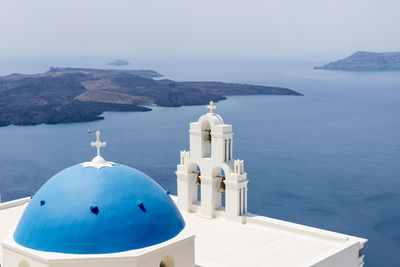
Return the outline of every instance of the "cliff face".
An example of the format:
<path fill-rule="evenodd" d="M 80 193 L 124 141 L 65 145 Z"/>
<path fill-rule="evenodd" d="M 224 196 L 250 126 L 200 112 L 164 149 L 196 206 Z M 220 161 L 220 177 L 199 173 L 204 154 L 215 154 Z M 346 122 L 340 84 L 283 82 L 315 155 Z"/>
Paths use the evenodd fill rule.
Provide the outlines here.
<path fill-rule="evenodd" d="M 400 70 L 400 52 L 393 52 L 377 53 L 360 51 L 344 59 L 329 63 L 320 67 L 314 67 L 315 69 L 338 70 L 361 71 L 395 71 Z"/>
<path fill-rule="evenodd" d="M 173 107 L 185 105 L 195 105 L 206 104 L 211 100 L 216 101 L 225 99 L 225 95 L 267 94 L 276 95 L 301 95 L 295 91 L 285 88 L 214 82 L 177 82 L 170 80 L 155 80 L 144 77 L 151 76 L 161 76 L 153 71 L 130 71 L 59 68 L 52 68 L 49 72 L 42 74 L 28 75 L 16 74 L 0 77 L 0 126 L 13 125 L 26 125 L 89 121 L 102 119 L 101 114 L 105 111 L 149 111 L 150 109 L 140 105 L 155 105 Z"/>

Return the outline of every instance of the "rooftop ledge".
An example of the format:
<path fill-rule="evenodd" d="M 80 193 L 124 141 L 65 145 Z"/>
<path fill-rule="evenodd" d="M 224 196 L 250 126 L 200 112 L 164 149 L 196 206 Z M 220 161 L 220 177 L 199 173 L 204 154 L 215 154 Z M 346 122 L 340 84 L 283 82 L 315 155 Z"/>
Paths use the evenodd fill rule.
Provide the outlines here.
<path fill-rule="evenodd" d="M 26 197 L 24 198 L 18 199 L 2 203 L 0 203 L 0 211 L 6 209 L 20 206 L 24 204 L 29 202 L 31 199 L 31 197 Z"/>

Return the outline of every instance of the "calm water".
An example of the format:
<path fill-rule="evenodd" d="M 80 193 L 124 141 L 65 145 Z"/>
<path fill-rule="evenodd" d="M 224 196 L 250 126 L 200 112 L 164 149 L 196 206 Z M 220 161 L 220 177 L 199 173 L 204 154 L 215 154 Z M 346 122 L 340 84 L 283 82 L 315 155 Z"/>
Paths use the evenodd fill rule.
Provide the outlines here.
<path fill-rule="evenodd" d="M 367 267 L 399 266 L 400 257 L 400 73 L 367 73 L 318 71 L 311 68 L 321 62 L 293 61 L 233 61 L 136 60 L 131 68 L 152 68 L 175 80 L 214 80 L 285 86 L 304 93 L 304 97 L 280 96 L 235 96 L 217 104 L 217 112 L 223 116 L 225 122 L 233 124 L 235 141 L 234 155 L 245 160 L 245 167 L 250 180 L 248 206 L 250 212 L 368 238 L 365 250 Z M 207 110 L 202 106 L 177 108 L 155 108 L 152 112 L 140 113 L 105 113 L 105 120 L 87 123 L 22 127 L 11 126 L 0 129 L 0 192 L 4 201 L 32 194 L 50 177 L 65 167 L 91 159 L 96 151 L 88 145 L 95 135 L 86 133 L 88 128 L 102 131 L 102 137 L 108 144 L 103 153 L 106 159 L 129 165 L 142 170 L 172 192 L 176 194 L 176 179 L 174 171 L 179 160 L 179 150 L 188 148 L 188 125 Z M 0 59 L 0 75 L 15 72 L 42 72 L 51 65 L 105 67 L 101 59 L 17 59 Z"/>

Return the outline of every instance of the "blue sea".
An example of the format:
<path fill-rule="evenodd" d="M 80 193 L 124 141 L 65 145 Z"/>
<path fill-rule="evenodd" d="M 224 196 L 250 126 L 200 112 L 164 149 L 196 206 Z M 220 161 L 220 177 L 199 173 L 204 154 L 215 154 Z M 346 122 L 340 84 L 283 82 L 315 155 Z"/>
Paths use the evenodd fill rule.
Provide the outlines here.
<path fill-rule="evenodd" d="M 249 180 L 248 211 L 255 213 L 370 239 L 364 250 L 366 267 L 400 266 L 400 72 L 349 72 L 314 70 L 312 66 L 321 65 L 325 61 L 290 60 L 179 60 L 131 59 L 132 65 L 124 68 L 145 68 L 157 70 L 168 78 L 181 81 L 224 81 L 288 87 L 304 94 L 304 96 L 233 96 L 217 103 L 217 111 L 223 118 L 225 122 L 233 125 L 234 135 L 234 157 L 244 159 Z M 189 124 L 207 111 L 204 105 L 175 108 L 156 107 L 150 112 L 108 112 L 104 114 L 105 120 L 95 122 L 21 127 L 15 126 L 0 128 L 0 192 L 3 202 L 33 194 L 53 175 L 64 168 L 93 158 L 96 151 L 88 145 L 95 138 L 94 134 L 88 134 L 88 129 L 101 131 L 107 147 L 103 149 L 103 155 L 108 160 L 132 166 L 146 173 L 171 192 L 176 194 L 176 177 L 174 172 L 179 161 L 179 151 L 189 147 L 188 131 Z M 109 59 L 99 58 L 0 58 L 0 75 L 15 73 L 40 73 L 53 66 L 94 67 L 105 68 Z"/>

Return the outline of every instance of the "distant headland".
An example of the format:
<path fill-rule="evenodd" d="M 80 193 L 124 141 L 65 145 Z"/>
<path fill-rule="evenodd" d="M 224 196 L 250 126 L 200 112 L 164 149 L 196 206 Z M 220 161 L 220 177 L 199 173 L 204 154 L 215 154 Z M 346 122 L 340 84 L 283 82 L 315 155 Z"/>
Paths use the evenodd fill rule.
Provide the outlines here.
<path fill-rule="evenodd" d="M 389 52 L 377 53 L 371 52 L 359 51 L 348 57 L 334 62 L 329 63 L 319 67 L 314 67 L 314 69 L 335 70 L 358 71 L 400 71 L 400 52 Z"/>
<path fill-rule="evenodd" d="M 108 63 L 108 65 L 119 66 L 129 65 L 130 63 L 128 61 L 120 59 L 118 59 L 114 61 Z"/>
<path fill-rule="evenodd" d="M 151 70 L 136 70 L 114 69 L 100 69 L 82 68 L 60 67 L 50 67 L 48 71 L 45 73 L 56 73 L 77 72 L 81 72 L 92 73 L 94 72 L 107 74 L 106 73 L 112 74 L 111 73 L 129 74 L 134 75 L 145 78 L 156 78 L 163 77 L 161 74 L 155 71 Z"/>
<path fill-rule="evenodd" d="M 174 107 L 206 104 L 211 100 L 216 101 L 225 99 L 229 95 L 252 95 L 256 94 L 273 95 L 290 95 L 299 96 L 299 93 L 288 88 L 216 82 L 177 82 L 167 79 L 151 79 L 163 76 L 154 70 L 128 70 L 76 68 L 56 68 L 52 67 L 46 73 L 34 74 L 14 74 L 6 76 L 0 76 L 0 126 L 17 125 L 54 124 L 59 123 L 93 121 L 102 119 L 101 114 L 106 111 L 150 111 L 151 109 L 144 106 L 155 106 Z"/>

